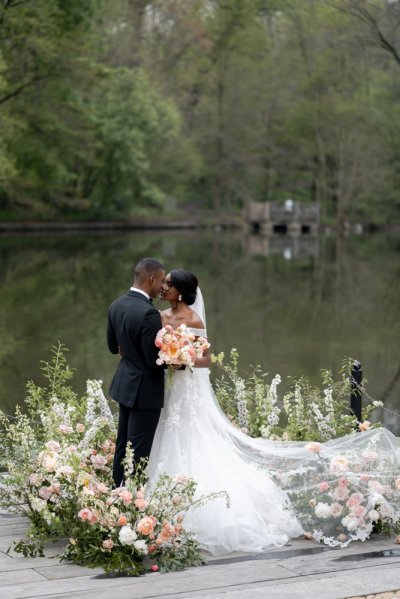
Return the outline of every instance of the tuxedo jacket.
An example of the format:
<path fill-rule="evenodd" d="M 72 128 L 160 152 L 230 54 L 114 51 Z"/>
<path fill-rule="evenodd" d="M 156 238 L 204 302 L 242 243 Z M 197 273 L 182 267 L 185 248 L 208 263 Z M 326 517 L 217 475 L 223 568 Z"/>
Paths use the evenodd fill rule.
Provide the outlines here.
<path fill-rule="evenodd" d="M 159 349 L 154 344 L 157 333 L 162 327 L 160 314 L 146 297 L 138 292 L 131 290 L 113 302 L 109 308 L 108 315 L 107 342 L 111 353 L 117 354 L 120 348 L 122 356 L 111 384 L 109 392 L 112 399 L 127 407 L 140 410 L 149 409 L 159 409 L 163 407 L 164 395 L 164 368 L 156 364 Z"/>

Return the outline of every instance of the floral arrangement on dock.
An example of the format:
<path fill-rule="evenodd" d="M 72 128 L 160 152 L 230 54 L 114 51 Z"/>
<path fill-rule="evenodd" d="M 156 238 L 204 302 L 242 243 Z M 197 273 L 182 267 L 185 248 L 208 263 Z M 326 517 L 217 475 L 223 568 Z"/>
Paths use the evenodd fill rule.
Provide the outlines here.
<path fill-rule="evenodd" d="M 0 505 L 9 511 L 27 516 L 31 522 L 27 538 L 16 543 L 15 550 L 29 556 L 43 555 L 44 544 L 50 539 L 69 538 L 61 558 L 90 567 L 101 567 L 107 572 L 138 575 L 145 570 L 173 571 L 192 565 L 200 565 L 204 560 L 194 534 L 184 528 L 184 516 L 188 510 L 197 507 L 214 498 L 227 495 L 223 492 L 200 498 L 196 493 L 196 482 L 179 473 L 175 477 L 161 476 L 152 489 L 148 488 L 145 464 L 138 464 L 132 476 L 133 453 L 128 447 L 124 465 L 125 485 L 114 489 L 111 472 L 115 446 L 115 426 L 113 417 L 101 387 L 101 381 L 88 381 L 86 395 L 79 399 L 68 383 L 73 374 L 66 361 L 64 348 L 60 344 L 53 352 L 53 358 L 42 368 L 49 385 L 41 388 L 33 383 L 28 383 L 27 409 L 24 413 L 17 407 L 15 416 L 11 418 L 0 412 L 0 426 L 2 430 L 2 465 L 7 471 L 0 486 Z"/>
<path fill-rule="evenodd" d="M 230 420 L 245 433 L 253 437 L 262 437 L 268 439 L 288 441 L 318 441 L 323 442 L 350 434 L 360 426 L 363 429 L 380 427 L 379 423 L 372 425 L 368 420 L 372 412 L 384 404 L 380 401 L 374 401 L 363 405 L 363 422 L 359 423 L 354 415 L 349 412 L 349 398 L 351 390 L 350 373 L 353 360 L 344 359 L 338 381 L 330 370 L 321 370 L 322 388 L 312 385 L 307 377 L 291 378 L 289 389 L 279 403 L 277 390 L 281 382 L 281 376 L 277 373 L 269 384 L 266 375 L 259 366 L 252 367 L 245 378 L 240 373 L 238 352 L 234 347 L 227 359 L 223 352 L 212 356 L 212 360 L 222 374 L 214 383 L 215 393 L 222 408 Z"/>

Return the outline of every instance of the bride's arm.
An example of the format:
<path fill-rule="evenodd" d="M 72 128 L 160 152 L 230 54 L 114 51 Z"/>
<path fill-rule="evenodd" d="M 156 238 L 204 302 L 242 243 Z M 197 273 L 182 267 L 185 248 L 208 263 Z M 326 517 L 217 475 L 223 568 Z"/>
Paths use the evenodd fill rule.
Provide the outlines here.
<path fill-rule="evenodd" d="M 211 365 L 211 355 L 210 348 L 206 350 L 205 351 L 202 357 L 195 360 L 194 367 L 197 368 L 209 368 Z"/>

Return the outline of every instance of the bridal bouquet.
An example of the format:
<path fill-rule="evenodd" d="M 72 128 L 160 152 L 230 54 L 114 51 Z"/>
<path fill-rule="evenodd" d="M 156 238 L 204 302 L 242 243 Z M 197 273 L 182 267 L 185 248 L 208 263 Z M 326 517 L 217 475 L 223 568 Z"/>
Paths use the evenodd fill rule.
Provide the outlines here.
<path fill-rule="evenodd" d="M 185 324 L 181 324 L 177 329 L 173 329 L 170 325 L 167 325 L 160 330 L 156 337 L 155 344 L 159 349 L 159 357 L 156 364 L 162 365 L 162 364 L 194 367 L 195 359 L 203 356 L 204 351 L 211 346 L 205 337 L 199 336 L 197 338 L 195 334 L 188 332 L 188 328 Z"/>

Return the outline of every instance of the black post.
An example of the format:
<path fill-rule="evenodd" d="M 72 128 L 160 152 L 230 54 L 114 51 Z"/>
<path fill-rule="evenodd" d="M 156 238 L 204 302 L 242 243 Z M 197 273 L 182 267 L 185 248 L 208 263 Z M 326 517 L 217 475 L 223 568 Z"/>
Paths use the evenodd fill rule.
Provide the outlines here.
<path fill-rule="evenodd" d="M 362 419 L 362 395 L 360 387 L 362 382 L 362 370 L 361 363 L 356 360 L 353 364 L 351 372 L 351 385 L 350 406 L 351 410 L 356 417 L 359 423 Z"/>

